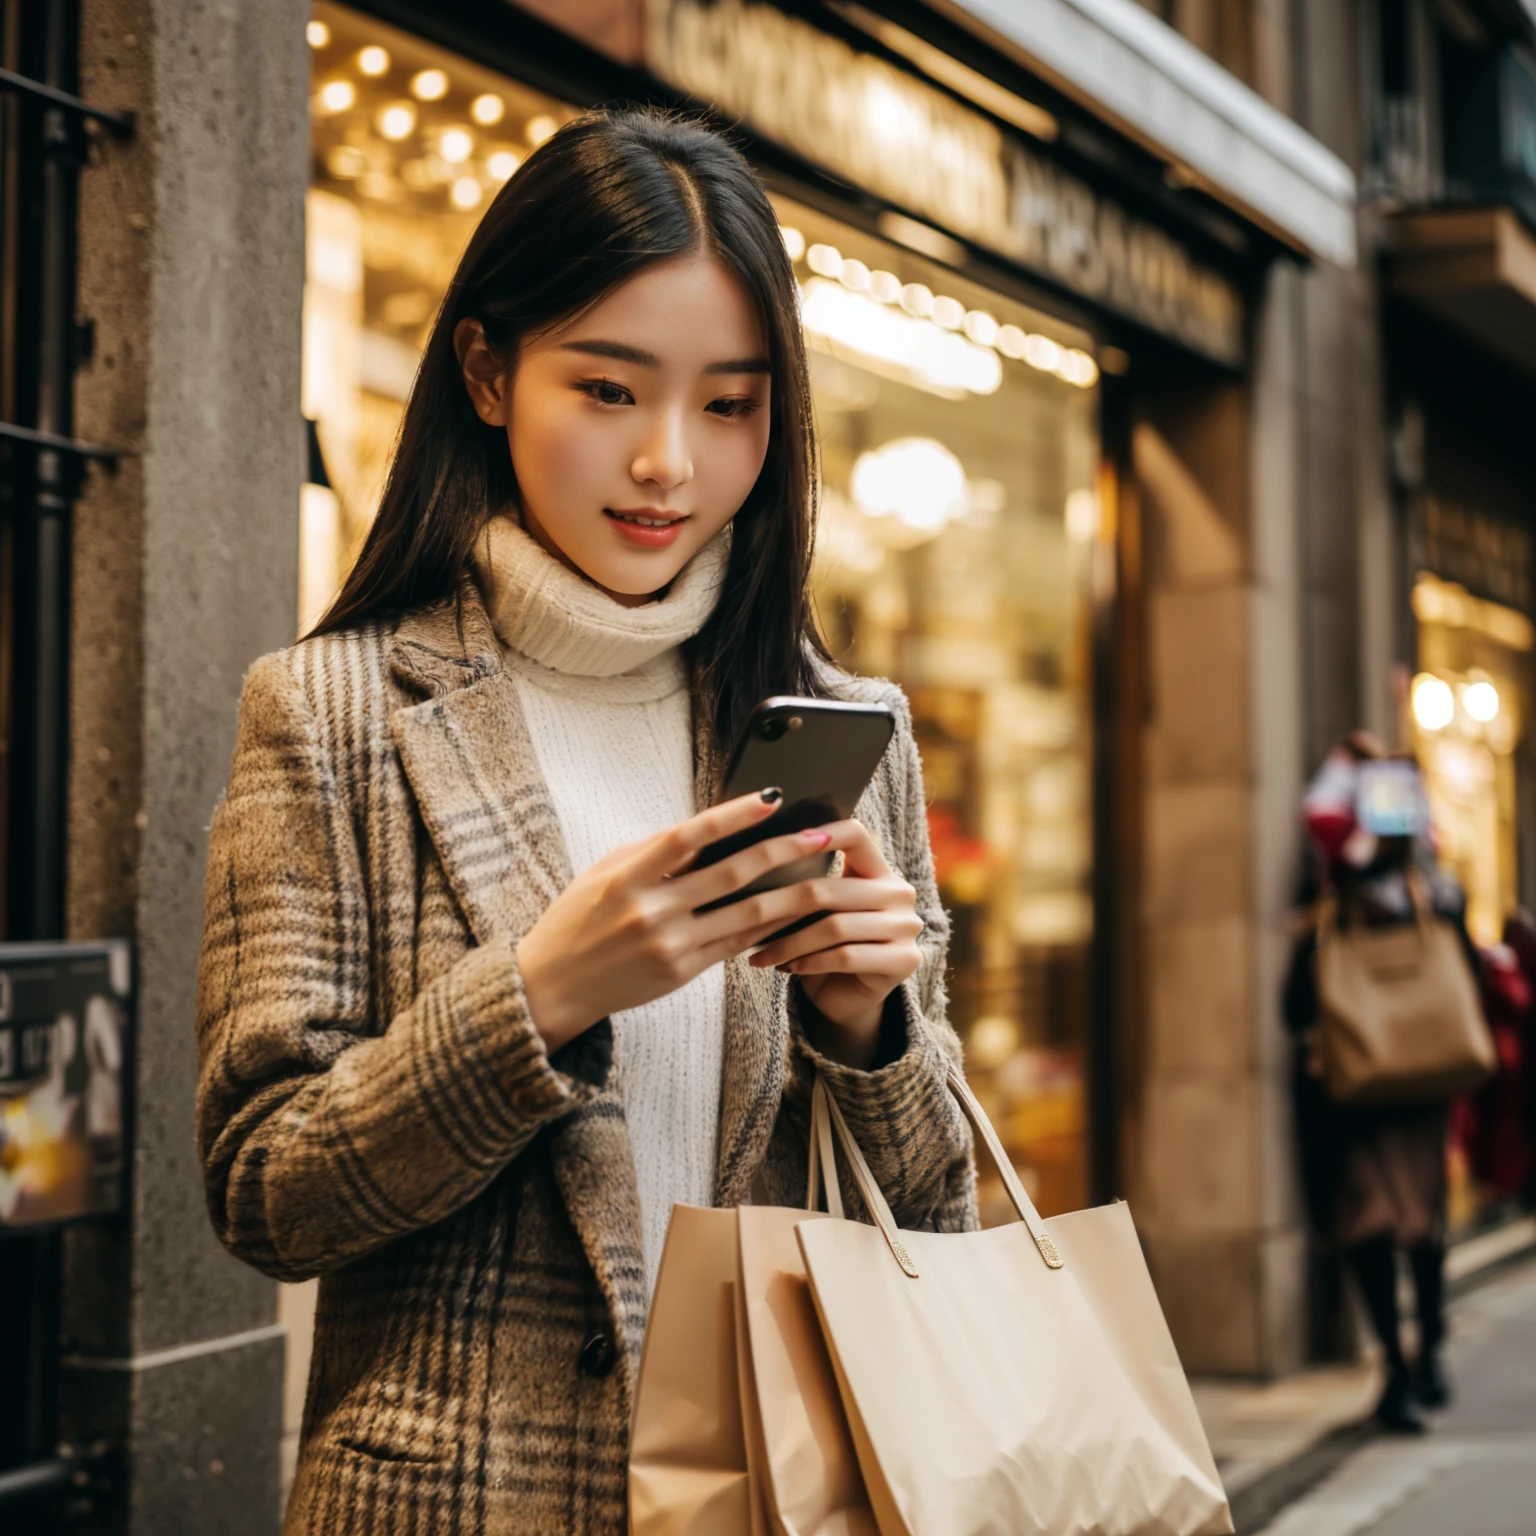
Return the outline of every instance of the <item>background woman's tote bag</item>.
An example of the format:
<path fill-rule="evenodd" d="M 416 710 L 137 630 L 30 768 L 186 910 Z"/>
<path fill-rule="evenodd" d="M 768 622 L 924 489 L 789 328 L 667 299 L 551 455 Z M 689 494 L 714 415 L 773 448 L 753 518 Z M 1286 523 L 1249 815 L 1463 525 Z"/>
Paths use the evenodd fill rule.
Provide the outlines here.
<path fill-rule="evenodd" d="M 1322 1009 L 1320 1057 L 1325 1086 L 1335 1102 L 1344 1105 L 1433 1102 L 1476 1087 L 1490 1075 L 1496 1064 L 1496 1047 L 1481 1010 L 1477 989 L 1455 930 L 1434 916 L 1417 892 L 1415 922 L 1370 927 L 1360 921 L 1340 930 L 1333 902 L 1326 906 L 1318 933 L 1317 987 Z"/>
<path fill-rule="evenodd" d="M 970 1233 L 899 1232 L 831 1094 L 817 1093 L 812 1115 L 827 1115 L 875 1225 L 827 1219 L 800 1222 L 797 1237 L 881 1536 L 1220 1536 L 1233 1530 L 1224 1491 L 1124 1203 L 1041 1220 L 968 1086 L 954 1071 L 949 1081 L 1003 1179 L 1021 1223 Z"/>

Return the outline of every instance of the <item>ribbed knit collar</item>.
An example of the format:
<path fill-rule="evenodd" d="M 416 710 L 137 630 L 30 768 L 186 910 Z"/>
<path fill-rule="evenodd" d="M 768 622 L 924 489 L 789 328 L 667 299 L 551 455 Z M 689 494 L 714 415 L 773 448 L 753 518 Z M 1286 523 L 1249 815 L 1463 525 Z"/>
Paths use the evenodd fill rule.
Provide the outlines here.
<path fill-rule="evenodd" d="M 729 526 L 693 557 L 671 584 L 662 600 L 628 608 L 551 556 L 510 516 L 491 517 L 476 545 L 473 571 L 501 645 L 553 671 L 581 677 L 610 677 L 636 670 L 697 634 L 720 599 L 730 549 Z"/>

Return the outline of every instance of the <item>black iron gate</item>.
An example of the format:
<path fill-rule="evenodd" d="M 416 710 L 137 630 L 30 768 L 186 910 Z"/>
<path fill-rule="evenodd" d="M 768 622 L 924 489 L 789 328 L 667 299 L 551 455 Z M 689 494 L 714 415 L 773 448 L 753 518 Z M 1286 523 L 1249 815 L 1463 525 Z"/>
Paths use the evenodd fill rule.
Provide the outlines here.
<path fill-rule="evenodd" d="M 0 0 L 0 796 L 0 858 L 6 875 L 0 898 L 0 935 L 11 940 L 56 940 L 64 938 L 65 807 L 71 511 L 90 462 L 113 465 L 112 453 L 74 440 L 73 379 L 90 350 L 90 330 L 75 314 L 77 181 L 95 135 L 132 133 L 131 118 L 92 107 L 78 97 L 78 0 Z M 65 1491 L 81 1467 L 59 1454 L 57 1383 L 61 1237 L 57 1231 L 0 1235 L 0 1529 L 16 1533 L 57 1529 Z"/>

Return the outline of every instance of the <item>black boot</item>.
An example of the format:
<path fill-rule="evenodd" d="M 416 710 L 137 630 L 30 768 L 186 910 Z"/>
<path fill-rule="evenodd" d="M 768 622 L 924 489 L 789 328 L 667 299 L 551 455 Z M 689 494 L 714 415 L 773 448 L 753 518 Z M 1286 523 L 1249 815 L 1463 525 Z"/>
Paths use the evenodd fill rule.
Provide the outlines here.
<path fill-rule="evenodd" d="M 1422 1406 L 1433 1409 L 1446 1407 L 1451 1399 L 1451 1390 L 1444 1370 L 1441 1348 L 1445 1330 L 1444 1309 L 1444 1247 L 1434 1241 L 1415 1246 L 1409 1253 L 1415 1287 L 1419 1321 L 1420 1347 L 1413 1383 L 1415 1396 Z"/>
<path fill-rule="evenodd" d="M 1415 1435 L 1425 1433 L 1426 1425 L 1420 1413 L 1413 1384 L 1405 1362 L 1400 1361 L 1395 1365 L 1389 1366 L 1388 1379 L 1374 1416 L 1384 1430 L 1394 1434 Z"/>
<path fill-rule="evenodd" d="M 1438 1409 L 1446 1407 L 1450 1404 L 1452 1396 L 1450 1385 L 1444 1369 L 1440 1346 L 1437 1344 L 1421 1350 L 1414 1373 L 1413 1390 L 1418 1403 L 1427 1409 Z"/>
<path fill-rule="evenodd" d="M 1396 1290 L 1397 1272 L 1395 1251 L 1390 1237 L 1383 1236 L 1352 1247 L 1348 1252 L 1370 1317 L 1383 1349 L 1388 1371 L 1387 1383 L 1374 1415 L 1387 1432 L 1403 1434 L 1423 1433 L 1425 1426 L 1414 1397 L 1412 1380 L 1401 1348 Z"/>

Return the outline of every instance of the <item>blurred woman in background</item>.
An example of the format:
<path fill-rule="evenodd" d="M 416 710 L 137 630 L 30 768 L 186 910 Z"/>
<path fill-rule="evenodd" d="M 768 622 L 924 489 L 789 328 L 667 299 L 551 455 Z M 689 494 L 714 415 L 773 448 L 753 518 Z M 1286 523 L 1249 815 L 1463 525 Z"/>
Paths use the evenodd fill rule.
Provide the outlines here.
<path fill-rule="evenodd" d="M 1304 1196 L 1316 1228 L 1343 1253 L 1358 1282 L 1372 1325 L 1384 1350 L 1388 1378 L 1375 1414 L 1384 1428 L 1401 1434 L 1423 1432 L 1421 1409 L 1445 1406 L 1450 1396 L 1443 1368 L 1447 1101 L 1357 1108 L 1334 1104 L 1321 1081 L 1316 1050 L 1321 1011 L 1316 978 L 1319 923 L 1326 900 L 1369 926 L 1411 923 L 1417 918 L 1415 887 L 1439 919 L 1456 927 L 1475 976 L 1478 961 L 1465 929 L 1465 898 L 1454 878 L 1436 866 L 1425 816 L 1394 823 L 1390 833 L 1374 830 L 1358 801 L 1362 765 L 1387 759 L 1382 744 L 1365 732 L 1354 732 L 1333 748 L 1309 786 L 1302 807 L 1308 850 L 1298 898 L 1298 934 L 1284 991 L 1283 1015 L 1296 1043 L 1293 1078 Z M 1417 1301 L 1419 1346 L 1412 1370 L 1402 1347 L 1397 1291 L 1397 1254 L 1408 1255 Z"/>

